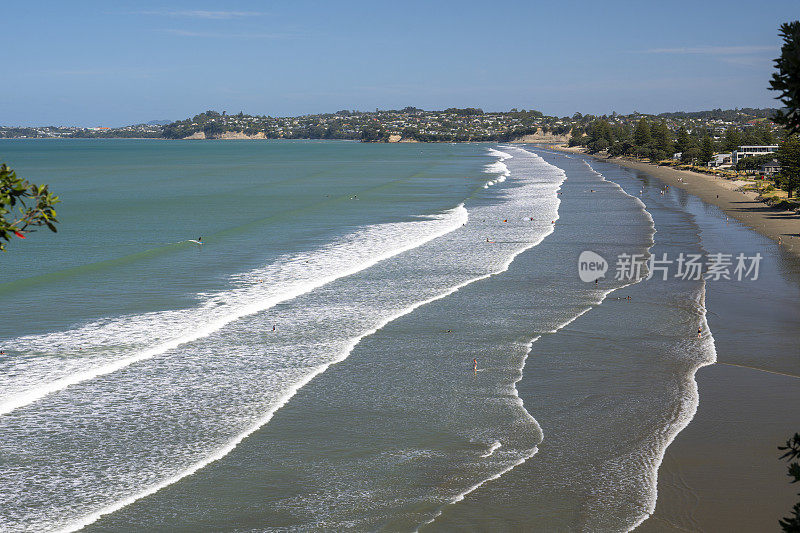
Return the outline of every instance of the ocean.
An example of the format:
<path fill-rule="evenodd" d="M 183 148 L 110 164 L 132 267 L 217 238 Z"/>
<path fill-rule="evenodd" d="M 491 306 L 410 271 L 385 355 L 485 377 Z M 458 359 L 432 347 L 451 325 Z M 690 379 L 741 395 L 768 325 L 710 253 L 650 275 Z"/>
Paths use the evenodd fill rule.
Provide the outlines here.
<path fill-rule="evenodd" d="M 31 182 L 46 182 L 61 196 L 59 233 L 35 232 L 0 257 L 0 420 L 0 531 L 270 531 L 631 530 L 656 510 L 659 467 L 669 444 L 692 419 L 700 399 L 694 373 L 717 360 L 714 319 L 706 313 L 706 280 L 614 278 L 619 256 L 746 251 L 708 228 L 720 218 L 656 181 L 609 164 L 528 146 L 495 144 L 369 144 L 329 141 L 16 140 L 0 142 L 0 157 Z M 596 284 L 578 277 L 578 257 L 587 250 L 607 259 L 609 271 Z M 763 275 L 793 291 L 796 272 L 780 272 L 781 258 L 764 258 Z M 771 362 L 771 369 L 798 373 L 790 354 Z M 745 353 L 736 364 L 761 365 Z M 736 289 L 721 292 L 735 302 Z"/>

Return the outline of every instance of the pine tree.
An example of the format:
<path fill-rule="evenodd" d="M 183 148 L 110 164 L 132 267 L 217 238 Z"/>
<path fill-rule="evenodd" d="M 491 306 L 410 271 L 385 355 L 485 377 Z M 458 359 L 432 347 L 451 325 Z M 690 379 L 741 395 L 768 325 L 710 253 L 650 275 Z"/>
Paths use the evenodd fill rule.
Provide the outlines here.
<path fill-rule="evenodd" d="M 705 164 L 709 162 L 712 158 L 714 154 L 714 150 L 713 141 L 707 133 L 702 142 L 700 159 L 701 163 Z"/>
<path fill-rule="evenodd" d="M 677 136 L 675 147 L 676 152 L 683 152 L 691 146 L 691 141 L 688 132 L 684 126 L 681 126 L 678 131 L 676 136 Z"/>
<path fill-rule="evenodd" d="M 734 127 L 731 127 L 726 130 L 724 144 L 724 151 L 731 152 L 738 149 L 742 144 L 742 138 L 741 134 L 738 129 Z"/>
<path fill-rule="evenodd" d="M 781 50 L 781 56 L 774 61 L 777 72 L 773 74 L 770 83 L 770 89 L 781 92 L 777 98 L 785 105 L 786 111 L 779 111 L 774 118 L 776 123 L 784 125 L 790 134 L 800 132 L 800 21 L 781 24 L 779 35 L 785 40 Z"/>
<path fill-rule="evenodd" d="M 794 190 L 800 188 L 800 135 L 799 134 L 789 135 L 779 147 L 777 153 L 777 157 L 781 165 L 781 170 L 779 178 L 780 187 L 788 192 L 788 196 L 791 197 Z"/>
<path fill-rule="evenodd" d="M 651 138 L 650 129 L 649 125 L 645 117 L 641 118 L 636 127 L 634 133 L 634 144 L 638 147 L 643 147 L 650 143 Z"/>

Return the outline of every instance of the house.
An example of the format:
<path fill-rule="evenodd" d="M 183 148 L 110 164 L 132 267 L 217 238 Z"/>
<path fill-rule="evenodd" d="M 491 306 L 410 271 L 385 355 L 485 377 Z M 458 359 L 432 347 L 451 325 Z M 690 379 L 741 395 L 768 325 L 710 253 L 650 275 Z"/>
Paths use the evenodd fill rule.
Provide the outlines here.
<path fill-rule="evenodd" d="M 774 153 L 778 147 L 777 145 L 763 145 L 761 146 L 742 146 L 732 152 L 731 163 L 732 165 L 736 165 L 740 160 L 746 157 Z"/>
<path fill-rule="evenodd" d="M 711 161 L 707 162 L 709 167 L 713 167 L 730 166 L 732 159 L 732 153 L 713 154 Z"/>
<path fill-rule="evenodd" d="M 780 163 L 776 159 L 772 159 L 772 160 L 763 164 L 759 169 L 761 174 L 766 176 L 770 176 L 780 172 L 781 168 Z"/>

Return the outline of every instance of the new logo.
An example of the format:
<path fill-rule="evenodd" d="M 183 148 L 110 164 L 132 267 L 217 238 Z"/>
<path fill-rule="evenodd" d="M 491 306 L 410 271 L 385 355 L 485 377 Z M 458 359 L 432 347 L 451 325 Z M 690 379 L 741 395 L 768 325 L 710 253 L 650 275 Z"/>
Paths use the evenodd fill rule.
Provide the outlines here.
<path fill-rule="evenodd" d="M 604 276 L 608 269 L 608 263 L 603 257 L 596 253 L 588 250 L 581 253 L 578 260 L 578 270 L 580 279 L 584 282 L 592 282 Z"/>

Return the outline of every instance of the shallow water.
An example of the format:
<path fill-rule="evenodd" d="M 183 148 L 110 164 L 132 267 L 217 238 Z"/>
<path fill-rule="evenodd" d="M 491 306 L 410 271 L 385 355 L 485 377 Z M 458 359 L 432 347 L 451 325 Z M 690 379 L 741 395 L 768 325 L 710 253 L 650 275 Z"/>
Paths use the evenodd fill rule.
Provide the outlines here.
<path fill-rule="evenodd" d="M 624 530 L 646 518 L 655 505 L 657 469 L 666 445 L 691 418 L 697 403 L 694 370 L 714 360 L 713 340 L 704 321 L 704 282 L 648 280 L 632 285 L 609 274 L 599 284 L 581 282 L 577 274 L 578 254 L 589 249 L 612 261 L 619 253 L 695 252 L 704 247 L 693 211 L 619 168 L 528 148 L 499 145 L 370 145 L 342 142 L 279 142 L 17 141 L 0 143 L 1 155 L 31 181 L 47 180 L 64 199 L 59 235 L 39 233 L 1 258 L 0 304 L 15 319 L 0 323 L 0 343 L 10 354 L 0 362 L 0 496 L 0 529 L 14 531 L 87 528 L 96 531 L 333 529 L 388 530 L 525 527 Z M 185 242 L 202 234 L 203 247 Z"/>

